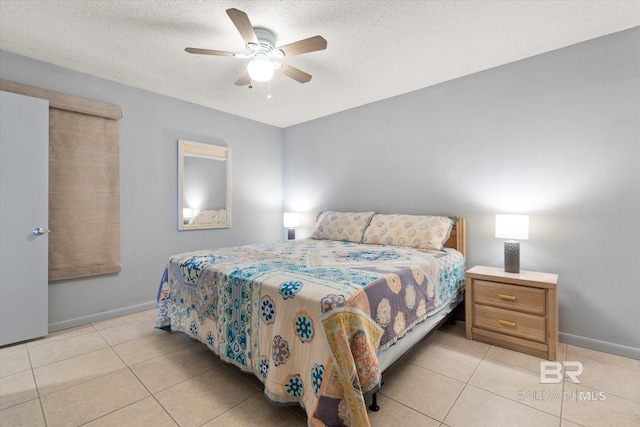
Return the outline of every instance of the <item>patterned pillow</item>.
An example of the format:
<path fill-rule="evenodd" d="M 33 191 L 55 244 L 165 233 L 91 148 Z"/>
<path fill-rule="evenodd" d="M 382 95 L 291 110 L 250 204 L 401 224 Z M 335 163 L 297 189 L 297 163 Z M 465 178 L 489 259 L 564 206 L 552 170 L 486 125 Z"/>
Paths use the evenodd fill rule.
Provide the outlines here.
<path fill-rule="evenodd" d="M 448 239 L 454 222 L 451 218 L 439 216 L 433 216 L 425 215 L 421 216 L 396 214 L 390 215 L 376 214 L 372 219 L 369 226 L 366 230 L 363 238 L 362 243 L 377 244 L 412 247 L 422 249 L 442 250 L 444 245 Z"/>
<path fill-rule="evenodd" d="M 362 243 L 363 234 L 375 212 L 366 212 L 356 213 L 344 212 L 326 211 L 321 213 L 316 224 L 315 228 L 311 237 L 315 239 L 346 241 L 358 243 Z"/>

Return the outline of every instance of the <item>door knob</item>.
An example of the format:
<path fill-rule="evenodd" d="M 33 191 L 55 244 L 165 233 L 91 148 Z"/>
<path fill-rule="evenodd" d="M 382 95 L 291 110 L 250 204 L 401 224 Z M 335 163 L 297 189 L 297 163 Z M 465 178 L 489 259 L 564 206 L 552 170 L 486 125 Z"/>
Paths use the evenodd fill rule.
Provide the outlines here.
<path fill-rule="evenodd" d="M 45 229 L 41 227 L 36 227 L 32 232 L 34 235 L 39 236 L 40 236 L 50 231 Z"/>

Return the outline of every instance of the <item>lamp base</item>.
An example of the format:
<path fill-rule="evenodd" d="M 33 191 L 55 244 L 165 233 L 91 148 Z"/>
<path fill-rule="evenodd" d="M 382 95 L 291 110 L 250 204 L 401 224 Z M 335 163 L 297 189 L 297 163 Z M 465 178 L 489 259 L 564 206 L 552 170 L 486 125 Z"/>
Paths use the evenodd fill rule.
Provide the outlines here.
<path fill-rule="evenodd" d="M 505 272 L 512 273 L 520 273 L 520 252 L 519 248 L 520 244 L 516 241 L 506 241 L 504 244 L 504 268 Z"/>
<path fill-rule="evenodd" d="M 295 229 L 293 228 L 289 228 L 288 231 L 288 240 L 295 240 Z"/>

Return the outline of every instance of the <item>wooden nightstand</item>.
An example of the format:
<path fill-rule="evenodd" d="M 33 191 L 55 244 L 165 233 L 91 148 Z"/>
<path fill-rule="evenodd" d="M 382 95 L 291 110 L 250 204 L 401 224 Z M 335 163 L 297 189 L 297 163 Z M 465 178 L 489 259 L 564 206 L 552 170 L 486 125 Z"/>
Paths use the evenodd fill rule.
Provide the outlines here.
<path fill-rule="evenodd" d="M 558 274 L 524 271 L 517 273 L 505 273 L 502 268 L 476 266 L 466 271 L 465 311 L 466 323 L 466 338 L 486 342 L 552 360 L 556 358 L 558 330 L 558 309 L 556 291 Z"/>

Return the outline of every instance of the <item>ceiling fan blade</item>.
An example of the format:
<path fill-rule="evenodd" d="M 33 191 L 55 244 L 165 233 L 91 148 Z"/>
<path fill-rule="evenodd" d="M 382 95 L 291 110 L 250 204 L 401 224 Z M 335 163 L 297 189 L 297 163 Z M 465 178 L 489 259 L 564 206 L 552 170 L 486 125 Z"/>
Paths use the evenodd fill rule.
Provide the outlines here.
<path fill-rule="evenodd" d="M 259 44 L 258 39 L 255 33 L 252 25 L 246 13 L 235 8 L 231 8 L 226 10 L 226 12 L 229 17 L 242 36 L 246 43 L 252 43 Z"/>
<path fill-rule="evenodd" d="M 312 76 L 294 67 L 290 66 L 286 64 L 281 64 L 281 67 L 277 69 L 281 73 L 301 83 L 306 83 L 311 80 Z"/>
<path fill-rule="evenodd" d="M 236 81 L 234 85 L 241 86 L 245 86 L 250 84 L 251 83 L 251 79 L 247 70 L 245 68 L 245 70 Z"/>
<path fill-rule="evenodd" d="M 291 56 L 321 50 L 327 49 L 327 42 L 322 36 L 316 36 L 285 45 L 286 46 L 279 47 L 280 50 L 284 52 L 285 56 Z"/>
<path fill-rule="evenodd" d="M 188 47 L 185 50 L 185 51 L 192 54 L 212 55 L 219 56 L 229 56 L 233 57 L 237 55 L 236 54 L 232 52 L 223 51 L 215 50 L 204 49 Z"/>

